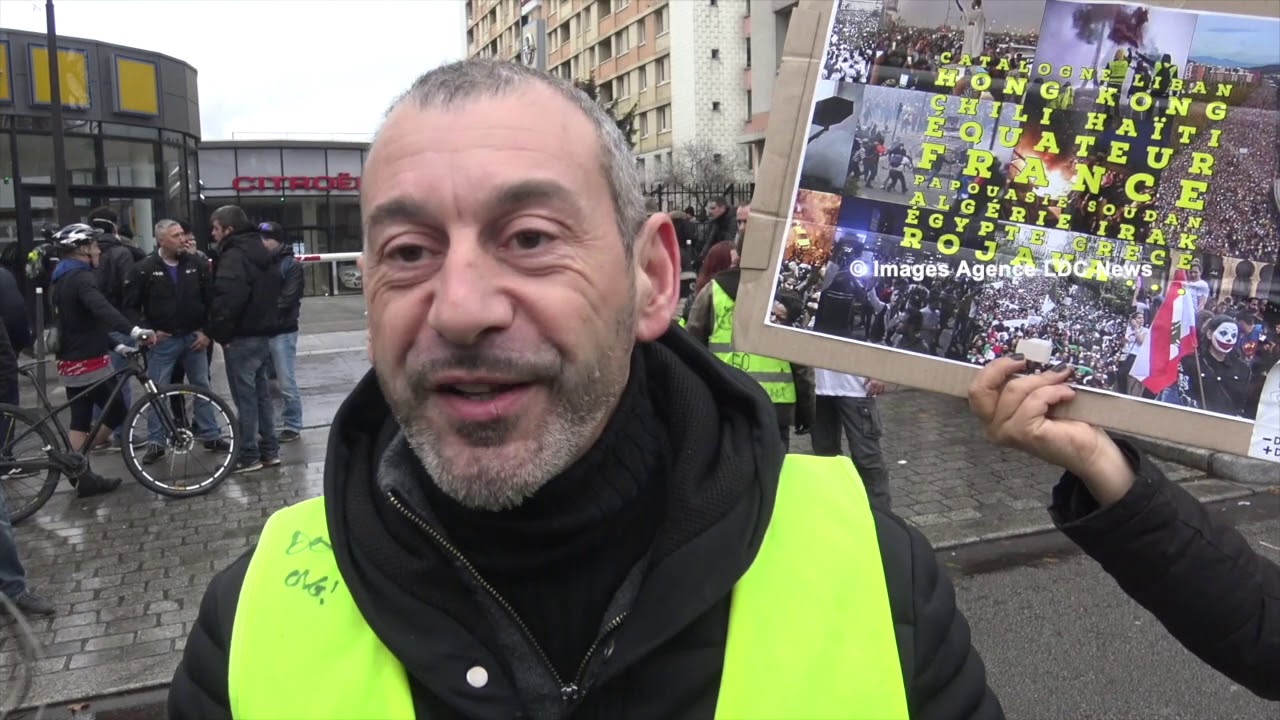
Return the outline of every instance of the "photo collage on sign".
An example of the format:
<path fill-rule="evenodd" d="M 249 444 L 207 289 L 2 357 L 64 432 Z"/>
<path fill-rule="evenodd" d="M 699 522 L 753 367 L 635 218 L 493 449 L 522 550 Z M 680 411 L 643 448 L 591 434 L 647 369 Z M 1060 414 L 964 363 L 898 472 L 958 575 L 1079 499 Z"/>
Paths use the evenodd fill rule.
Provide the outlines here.
<path fill-rule="evenodd" d="M 844 0 L 837 3 L 815 93 L 808 135 L 775 291 L 777 304 L 804 310 L 769 322 L 977 366 L 1025 347 L 1040 348 L 1051 364 L 1071 362 L 1077 385 L 1244 419 L 1255 417 L 1264 376 L 1278 360 L 1280 220 L 1280 21 L 1143 5 L 1055 0 Z"/>

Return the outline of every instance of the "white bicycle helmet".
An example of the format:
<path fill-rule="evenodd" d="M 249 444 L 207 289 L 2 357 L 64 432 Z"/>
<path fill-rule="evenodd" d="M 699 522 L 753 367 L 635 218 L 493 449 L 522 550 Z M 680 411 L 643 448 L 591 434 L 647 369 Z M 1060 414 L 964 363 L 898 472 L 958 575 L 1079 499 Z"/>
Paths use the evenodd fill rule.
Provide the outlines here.
<path fill-rule="evenodd" d="M 65 251 L 89 244 L 97 240 L 102 231 L 83 223 L 74 223 L 59 230 L 49 239 L 58 248 Z"/>

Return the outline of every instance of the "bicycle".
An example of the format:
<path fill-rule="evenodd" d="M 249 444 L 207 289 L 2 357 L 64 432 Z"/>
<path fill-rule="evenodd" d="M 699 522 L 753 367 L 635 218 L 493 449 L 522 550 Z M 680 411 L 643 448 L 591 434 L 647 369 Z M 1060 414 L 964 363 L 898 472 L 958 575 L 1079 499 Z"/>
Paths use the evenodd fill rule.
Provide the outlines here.
<path fill-rule="evenodd" d="M 128 364 L 85 389 L 116 381 L 106 407 L 117 401 L 130 377 L 138 380 L 146 392 L 131 405 L 125 416 L 120 450 L 126 467 L 140 484 L 159 494 L 172 497 L 191 497 L 205 494 L 216 488 L 232 472 L 238 447 L 235 414 L 225 400 L 206 389 L 187 384 L 156 384 L 147 374 L 147 349 L 143 347 L 127 355 Z M 32 515 L 46 503 L 56 490 L 60 474 L 78 480 L 89 470 L 88 454 L 105 418 L 96 418 L 80 448 L 72 448 L 69 434 L 57 415 L 71 406 L 71 400 L 54 408 L 34 369 L 47 359 L 22 364 L 18 370 L 34 382 L 43 412 L 0 403 L 0 431 L 5 432 L 0 450 L 0 473 L 7 496 L 12 499 L 11 482 L 45 472 L 45 480 L 28 503 L 10 502 L 11 521 L 16 523 Z M 150 473 L 162 455 L 176 460 L 179 456 L 196 459 L 207 470 L 198 482 L 173 484 L 160 481 Z M 203 439 L 196 436 L 209 433 L 208 425 L 215 412 L 227 421 L 224 430 Z M 40 442 L 30 458 L 18 458 L 17 444 L 29 438 Z M 226 454 L 214 463 L 211 473 L 195 451 L 200 446 L 205 452 Z M 136 432 L 139 419 L 144 419 L 141 433 Z"/>

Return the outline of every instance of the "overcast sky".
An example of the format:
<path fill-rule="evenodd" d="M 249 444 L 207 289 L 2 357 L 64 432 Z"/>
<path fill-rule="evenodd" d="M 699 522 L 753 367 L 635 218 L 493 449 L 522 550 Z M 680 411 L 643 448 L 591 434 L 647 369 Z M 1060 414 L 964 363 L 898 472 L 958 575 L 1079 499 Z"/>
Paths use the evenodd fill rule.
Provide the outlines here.
<path fill-rule="evenodd" d="M 220 0 L 55 0 L 58 35 L 88 38 L 163 53 L 190 63 L 198 72 L 203 139 L 255 139 L 287 133 L 372 134 L 389 102 L 423 72 L 466 54 L 463 0 Z M 0 0 L 0 27 L 43 32 L 45 28 L 45 0 Z"/>

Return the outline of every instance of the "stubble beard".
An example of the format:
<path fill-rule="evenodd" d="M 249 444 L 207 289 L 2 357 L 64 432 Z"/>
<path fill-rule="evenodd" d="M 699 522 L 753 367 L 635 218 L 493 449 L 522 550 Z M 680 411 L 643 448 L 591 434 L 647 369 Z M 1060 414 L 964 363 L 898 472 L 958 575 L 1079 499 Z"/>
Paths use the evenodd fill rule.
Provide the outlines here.
<path fill-rule="evenodd" d="M 554 383 L 543 386 L 549 396 L 549 412 L 533 436 L 517 440 L 512 438 L 523 420 L 518 416 L 489 421 L 462 423 L 445 429 L 429 421 L 430 390 L 411 370 L 387 397 L 409 445 L 437 487 L 453 500 L 470 509 L 496 512 L 518 507 L 585 453 L 594 442 L 606 416 L 612 412 L 628 380 L 636 310 L 633 302 L 614 328 L 614 336 L 587 366 L 565 367 Z"/>

